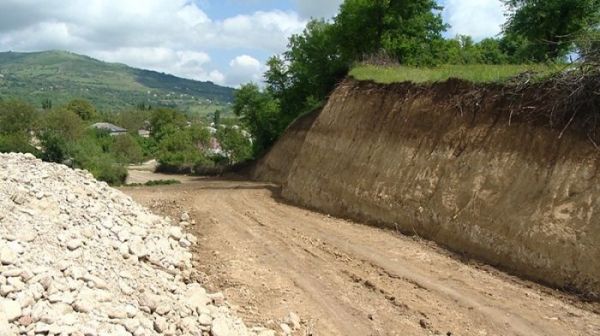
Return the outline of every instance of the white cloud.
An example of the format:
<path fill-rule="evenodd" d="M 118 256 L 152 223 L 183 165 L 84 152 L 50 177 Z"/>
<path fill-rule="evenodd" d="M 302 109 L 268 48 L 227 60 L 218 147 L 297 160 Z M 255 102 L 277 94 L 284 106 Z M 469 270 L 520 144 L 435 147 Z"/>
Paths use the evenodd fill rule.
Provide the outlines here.
<path fill-rule="evenodd" d="M 33 51 L 52 49 L 63 49 L 92 56 L 108 61 L 125 63 L 131 65 L 174 74 L 180 76 L 236 85 L 230 78 L 242 78 L 243 65 L 227 68 L 227 63 L 220 63 L 208 55 L 222 49 L 233 50 L 240 49 L 247 53 L 253 51 L 262 54 L 280 53 L 285 49 L 289 35 L 302 31 L 306 23 L 297 13 L 277 10 L 263 11 L 227 18 L 223 20 L 213 20 L 193 2 L 188 0 L 90 0 L 86 1 L 72 0 L 0 0 L 0 50 Z M 226 71 L 241 74 L 225 76 L 219 67 L 224 67 Z"/>
<path fill-rule="evenodd" d="M 250 46 L 274 53 L 278 53 L 284 50 L 287 44 L 288 37 L 293 34 L 301 32 L 307 23 L 296 14 L 298 13 L 275 10 L 270 12 L 259 11 L 249 15 L 240 15 L 232 17 L 203 28 L 211 28 L 211 33 L 207 34 L 207 42 L 220 47 L 227 48 L 246 48 Z"/>
<path fill-rule="evenodd" d="M 230 61 L 228 71 L 226 77 L 226 82 L 231 85 L 236 85 L 240 83 L 254 82 L 257 83 L 262 81 L 262 74 L 265 70 L 260 61 L 248 55 L 240 55 Z"/>
<path fill-rule="evenodd" d="M 504 6 L 500 0 L 445 0 L 444 4 L 444 19 L 452 26 L 447 33 L 452 36 L 459 34 L 469 35 L 478 40 L 487 37 L 494 36 L 500 33 L 502 24 L 505 22 L 504 11 Z"/>

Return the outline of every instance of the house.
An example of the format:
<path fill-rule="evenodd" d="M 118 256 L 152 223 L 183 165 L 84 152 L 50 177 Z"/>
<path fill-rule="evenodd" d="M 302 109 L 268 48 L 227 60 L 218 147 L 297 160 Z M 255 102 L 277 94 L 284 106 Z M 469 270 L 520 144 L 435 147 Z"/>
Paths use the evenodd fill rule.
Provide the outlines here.
<path fill-rule="evenodd" d="M 152 133 L 148 130 L 144 129 L 139 129 L 138 131 L 138 135 L 143 138 L 150 138 L 151 134 Z"/>
<path fill-rule="evenodd" d="M 104 122 L 99 122 L 101 123 L 96 123 L 91 126 L 93 128 L 107 132 L 112 136 L 122 135 L 127 133 L 127 130 L 113 124 Z"/>

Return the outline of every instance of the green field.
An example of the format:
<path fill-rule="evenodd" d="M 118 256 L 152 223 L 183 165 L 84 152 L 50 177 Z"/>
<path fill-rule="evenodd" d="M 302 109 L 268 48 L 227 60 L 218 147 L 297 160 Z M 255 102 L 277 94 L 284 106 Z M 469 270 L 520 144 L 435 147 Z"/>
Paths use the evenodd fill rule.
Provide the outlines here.
<path fill-rule="evenodd" d="M 50 51 L 35 53 L 18 53 L 10 52 L 0 53 L 0 98 L 18 98 L 27 101 L 39 108 L 43 100 L 50 99 L 54 106 L 62 105 L 74 98 L 83 98 L 92 102 L 99 110 L 108 112 L 133 107 L 142 103 L 146 105 L 176 107 L 191 114 L 206 114 L 218 109 L 227 109 L 233 98 L 234 89 L 216 85 L 210 82 L 203 82 L 184 79 L 167 74 L 133 68 L 120 64 L 102 62 L 88 57 L 61 51 Z"/>
<path fill-rule="evenodd" d="M 531 64 L 533 65 L 447 65 L 431 68 L 421 68 L 402 66 L 385 67 L 368 65 L 358 65 L 351 70 L 350 76 L 358 80 L 370 80 L 384 84 L 405 82 L 424 83 L 442 82 L 451 78 L 456 78 L 465 80 L 476 83 L 488 83 L 503 82 L 520 74 L 526 72 L 530 72 L 535 73 L 534 78 L 543 78 L 565 69 L 565 65 Z"/>

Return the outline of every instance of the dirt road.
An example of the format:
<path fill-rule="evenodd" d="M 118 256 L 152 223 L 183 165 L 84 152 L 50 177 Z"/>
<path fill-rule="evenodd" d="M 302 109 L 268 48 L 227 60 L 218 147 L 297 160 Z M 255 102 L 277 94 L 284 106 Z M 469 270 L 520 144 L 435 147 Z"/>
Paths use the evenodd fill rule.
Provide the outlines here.
<path fill-rule="evenodd" d="M 133 198 L 160 213 L 176 217 L 188 210 L 195 223 L 190 229 L 201 239 L 195 257 L 199 276 L 207 287 L 223 291 L 242 317 L 250 323 L 255 322 L 276 328 L 290 312 L 296 312 L 303 320 L 301 330 L 296 331 L 296 335 L 508 335 L 600 335 L 600 317 L 597 305 L 580 303 L 568 296 L 535 284 L 512 277 L 486 266 L 463 260 L 428 242 L 352 222 L 333 218 L 286 204 L 279 200 L 276 186 L 250 182 L 188 178 L 180 185 L 153 187 L 123 188 Z"/>

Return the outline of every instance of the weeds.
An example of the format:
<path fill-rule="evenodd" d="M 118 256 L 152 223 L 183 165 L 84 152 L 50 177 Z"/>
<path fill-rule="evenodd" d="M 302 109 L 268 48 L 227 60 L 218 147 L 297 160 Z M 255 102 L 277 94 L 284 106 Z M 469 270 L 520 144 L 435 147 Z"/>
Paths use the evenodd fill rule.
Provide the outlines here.
<path fill-rule="evenodd" d="M 383 84 L 398 83 L 402 82 L 425 83 L 441 82 L 453 78 L 461 79 L 475 83 L 494 83 L 503 82 L 515 77 L 523 73 L 530 73 L 534 77 L 540 79 L 548 77 L 565 69 L 565 65 L 545 64 L 532 64 L 528 65 L 447 65 L 431 68 L 420 68 L 404 66 L 391 66 L 359 65 L 353 68 L 349 75 L 358 80 L 370 80 Z"/>
<path fill-rule="evenodd" d="M 127 187 L 150 186 L 155 186 L 172 185 L 181 184 L 181 182 L 177 180 L 151 180 L 141 184 L 143 183 L 133 183 L 125 185 Z"/>

